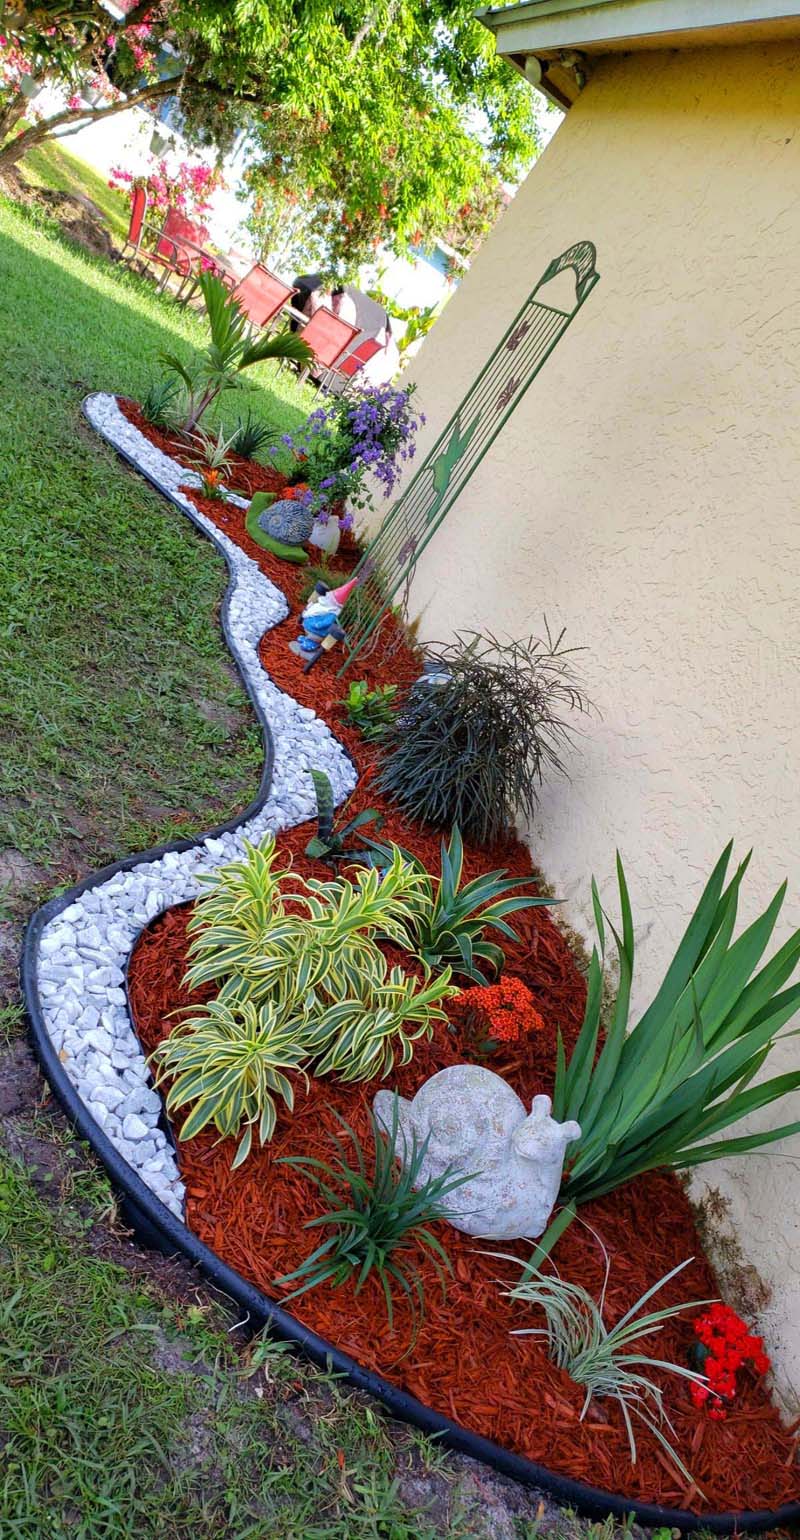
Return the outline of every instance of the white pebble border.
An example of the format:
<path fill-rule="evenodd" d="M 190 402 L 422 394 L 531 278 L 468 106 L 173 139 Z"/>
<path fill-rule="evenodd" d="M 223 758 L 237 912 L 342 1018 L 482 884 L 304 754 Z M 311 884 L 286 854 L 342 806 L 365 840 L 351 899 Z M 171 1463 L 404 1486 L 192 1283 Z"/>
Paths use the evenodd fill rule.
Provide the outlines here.
<path fill-rule="evenodd" d="M 268 720 L 274 747 L 274 769 L 269 797 L 260 812 L 233 832 L 206 838 L 190 849 L 141 863 L 85 890 L 46 924 L 39 937 L 35 966 L 44 1024 L 68 1076 L 97 1124 L 158 1199 L 183 1219 L 184 1191 L 172 1145 L 158 1124 L 162 1107 L 131 1020 L 124 986 L 124 970 L 138 934 L 159 913 L 199 894 L 198 876 L 241 856 L 244 843 L 301 823 L 314 815 L 315 801 L 309 767 L 327 772 L 338 803 L 353 790 L 357 778 L 353 764 L 323 721 L 274 685 L 260 663 L 257 648 L 263 633 L 288 615 L 288 602 L 257 565 L 177 488 L 196 479 L 180 463 L 162 453 L 123 415 L 114 396 L 96 393 L 83 404 L 88 420 L 109 443 L 128 456 L 215 538 L 226 554 L 231 568 L 228 621 L 232 650 Z"/>

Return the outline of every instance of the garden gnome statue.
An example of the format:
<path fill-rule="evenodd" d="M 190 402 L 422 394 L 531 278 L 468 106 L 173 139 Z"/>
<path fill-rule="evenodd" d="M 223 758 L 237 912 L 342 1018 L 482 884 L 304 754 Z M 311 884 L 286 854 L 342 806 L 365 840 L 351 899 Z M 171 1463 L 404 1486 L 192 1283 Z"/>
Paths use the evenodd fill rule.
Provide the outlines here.
<path fill-rule="evenodd" d="M 334 590 L 323 582 L 318 582 L 301 615 L 302 635 L 290 645 L 290 649 L 307 660 L 303 671 L 307 673 L 320 656 L 345 639 L 345 631 L 338 623 L 338 616 L 358 581 L 354 578 Z"/>
<path fill-rule="evenodd" d="M 402 1159 L 429 1140 L 419 1178 L 437 1177 L 447 1171 L 472 1177 L 446 1197 L 447 1217 L 457 1230 L 494 1241 L 538 1237 L 544 1231 L 558 1195 L 567 1145 L 581 1136 L 577 1122 L 556 1123 L 551 1116 L 551 1099 L 545 1095 L 535 1096 L 530 1115 L 521 1099 L 501 1076 L 478 1064 L 447 1066 L 424 1083 L 411 1101 L 398 1097 L 398 1157 Z M 378 1092 L 374 1100 L 375 1119 L 391 1134 L 395 1095 L 386 1090 Z"/>

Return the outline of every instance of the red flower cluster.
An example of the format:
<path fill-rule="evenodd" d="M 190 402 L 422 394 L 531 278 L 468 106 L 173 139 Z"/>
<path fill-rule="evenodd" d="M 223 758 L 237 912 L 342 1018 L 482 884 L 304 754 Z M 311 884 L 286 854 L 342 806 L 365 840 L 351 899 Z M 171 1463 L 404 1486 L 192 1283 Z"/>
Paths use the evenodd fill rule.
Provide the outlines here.
<path fill-rule="evenodd" d="M 722 1303 L 715 1303 L 693 1322 L 696 1339 L 696 1358 L 708 1381 L 708 1386 L 692 1382 L 689 1391 L 697 1408 L 706 1406 L 710 1417 L 716 1420 L 724 1419 L 728 1413 L 723 1402 L 733 1400 L 737 1390 L 737 1372 L 748 1364 L 757 1375 L 764 1375 L 770 1369 L 770 1361 L 764 1350 L 762 1338 L 750 1333 L 744 1321 L 728 1306 Z"/>
<path fill-rule="evenodd" d="M 531 993 L 523 981 L 515 977 L 508 977 L 493 985 L 475 987 L 462 992 L 461 1001 L 494 1041 L 507 1042 L 518 1041 L 531 1033 L 543 1030 L 545 1025 L 543 1018 L 535 1007 Z"/>

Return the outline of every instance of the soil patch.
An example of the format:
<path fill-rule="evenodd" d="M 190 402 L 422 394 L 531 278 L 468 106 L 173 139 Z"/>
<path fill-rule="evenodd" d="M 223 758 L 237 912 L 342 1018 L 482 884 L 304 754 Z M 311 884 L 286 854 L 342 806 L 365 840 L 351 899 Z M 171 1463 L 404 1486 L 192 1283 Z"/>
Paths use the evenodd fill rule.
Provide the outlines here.
<path fill-rule="evenodd" d="M 12 199 L 28 207 L 37 207 L 60 223 L 65 234 L 93 254 L 111 260 L 117 260 L 118 251 L 109 233 L 103 211 L 86 195 L 31 185 L 16 168 L 8 168 L 0 179 L 0 185 Z"/>

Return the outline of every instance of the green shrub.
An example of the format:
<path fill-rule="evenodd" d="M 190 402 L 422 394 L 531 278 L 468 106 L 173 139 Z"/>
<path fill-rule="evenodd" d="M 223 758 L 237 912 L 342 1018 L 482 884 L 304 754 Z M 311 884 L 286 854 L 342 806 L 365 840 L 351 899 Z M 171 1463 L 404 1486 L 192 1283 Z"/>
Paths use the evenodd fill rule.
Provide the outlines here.
<path fill-rule="evenodd" d="M 620 980 L 611 1021 L 598 1056 L 605 936 L 604 914 L 594 881 L 592 891 L 599 946 L 592 951 L 585 1018 L 569 1063 L 560 1043 L 552 1112 L 557 1120 L 575 1119 L 583 1130 L 561 1190 L 564 1202 L 573 1206 L 598 1197 L 643 1172 L 660 1167 L 687 1168 L 722 1157 L 741 1154 L 800 1131 L 800 1121 L 730 1139 L 716 1139 L 725 1128 L 800 1087 L 800 1069 L 753 1084 L 782 1028 L 800 1007 L 800 982 L 783 989 L 800 960 L 800 931 L 795 932 L 758 971 L 787 891 L 784 883 L 766 910 L 733 942 L 740 888 L 750 857 L 745 859 L 725 886 L 732 845 L 728 845 L 715 867 L 656 997 L 631 1030 L 628 1018 L 634 962 L 633 918 L 622 863 L 617 857 L 622 934 L 610 925 L 619 959 Z"/>
<path fill-rule="evenodd" d="M 175 1112 L 189 1103 L 194 1103 L 181 1131 L 181 1139 L 191 1139 L 212 1121 L 222 1137 L 234 1135 L 244 1122 L 245 1128 L 233 1162 L 234 1169 L 248 1157 L 256 1123 L 261 1144 L 270 1141 L 276 1124 L 275 1096 L 282 1098 L 291 1112 L 293 1105 L 293 1087 L 285 1071 L 300 1069 L 308 1053 L 298 1036 L 295 1023 L 271 1003 L 257 1007 L 252 1003 L 231 1007 L 217 1000 L 199 1008 L 156 1048 L 153 1058 L 158 1067 L 157 1084 L 172 1079 L 166 1098 L 167 1111 Z"/>
<path fill-rule="evenodd" d="M 546 906 L 557 901 L 522 893 L 507 897 L 511 890 L 530 883 L 531 878 L 509 878 L 504 870 L 489 871 L 460 888 L 463 866 L 463 844 L 459 829 L 452 830 L 449 845 L 441 841 L 441 878 L 431 875 L 418 859 L 406 851 L 402 851 L 405 861 L 419 873 L 420 885 L 408 896 L 407 945 L 429 968 L 448 964 L 453 971 L 481 984 L 488 982 L 477 966 L 478 961 L 487 962 L 495 975 L 501 972 L 505 955 L 500 946 L 486 939 L 485 931 L 492 928 L 514 942 L 519 938 L 506 921 L 506 915 L 528 908 Z M 389 860 L 393 847 L 372 843 L 375 854 Z"/>
<path fill-rule="evenodd" d="M 294 1272 L 276 1281 L 282 1286 L 300 1280 L 290 1299 L 326 1281 L 337 1287 L 355 1277 L 356 1294 L 372 1272 L 376 1273 L 384 1290 L 390 1326 L 393 1330 L 392 1285 L 400 1286 L 415 1311 L 424 1312 L 423 1278 L 412 1258 L 403 1255 L 413 1247 L 425 1250 L 432 1259 L 443 1286 L 447 1283 L 444 1269 L 452 1271 L 447 1252 L 429 1229 L 430 1223 L 447 1217 L 446 1198 L 470 1177 L 448 1173 L 423 1180 L 420 1175 L 428 1142 L 405 1150 L 402 1167 L 397 1161 L 398 1105 L 395 1097 L 392 1126 L 388 1138 L 370 1113 L 373 1142 L 372 1173 L 357 1134 L 342 1118 L 338 1118 L 353 1148 L 354 1164 L 350 1163 L 348 1147 L 335 1135 L 331 1136 L 339 1159 L 336 1166 L 306 1157 L 286 1157 L 284 1162 L 305 1175 L 317 1188 L 330 1209 L 309 1222 L 306 1229 L 323 1228 L 333 1231 Z"/>
<path fill-rule="evenodd" d="M 193 1099 L 205 1103 L 204 1052 L 213 1071 L 220 1019 L 238 1044 L 246 1034 L 230 1025 L 244 1020 L 256 1061 L 259 1013 L 267 1011 L 271 1031 L 292 1043 L 297 1063 L 351 1082 L 388 1074 L 396 1058 L 407 1064 L 418 1038 L 431 1036 L 434 1022 L 444 1018 L 441 1002 L 457 993 L 447 966 L 434 978 L 427 969 L 423 982 L 390 968 L 375 939 L 381 935 L 402 946 L 409 918 L 408 901 L 421 880 L 396 848 L 386 871 L 362 869 L 353 882 L 342 879 L 320 882 L 275 871 L 275 839 L 268 835 L 260 847 L 247 846 L 245 858 L 202 878 L 208 891 L 198 902 L 189 923 L 191 963 L 184 982 L 193 989 L 219 985 L 216 1007 L 202 1007 L 205 1033 L 199 1038 L 191 1021 L 178 1030 L 197 1048 L 191 1059 L 192 1076 L 182 1082 L 180 1106 Z M 245 1118 L 244 1102 L 224 1100 L 225 1131 L 233 1132 L 236 1111 Z M 174 1068 L 169 1042 L 158 1054 Z M 205 1015 L 213 1016 L 215 1031 L 205 1025 Z M 268 1138 L 274 1124 L 266 1123 Z"/>
<path fill-rule="evenodd" d="M 347 720 L 359 730 L 366 741 L 375 741 L 382 737 L 386 727 L 394 721 L 395 716 L 394 701 L 398 691 L 397 685 L 381 686 L 373 690 L 369 689 L 366 680 L 351 682 L 344 704 Z"/>
<path fill-rule="evenodd" d="M 566 713 L 588 710 L 587 700 L 572 676 L 572 650 L 562 649 L 563 632 L 554 642 L 548 631 L 546 639 L 501 643 L 493 637 L 469 633 L 452 644 L 429 650 L 429 659 L 445 677 L 441 683 L 416 684 L 383 737 L 384 753 L 377 785 L 408 817 L 442 829 L 458 824 L 465 838 L 490 845 L 508 830 L 519 814 L 532 816 L 545 772 L 566 773 L 562 757 L 575 732 Z"/>

